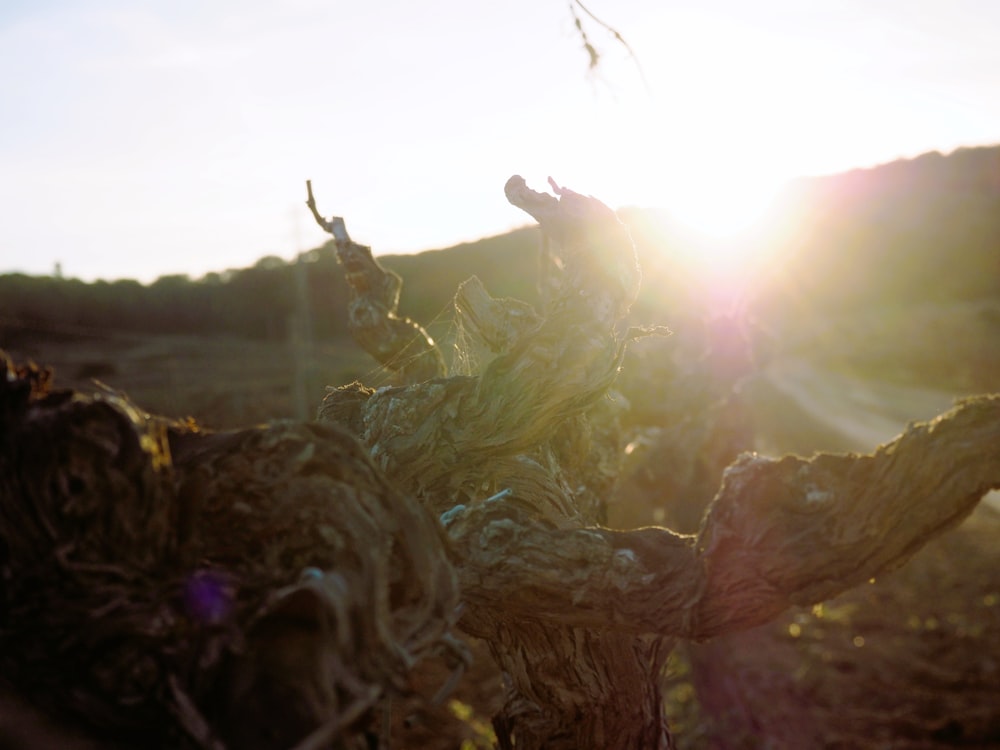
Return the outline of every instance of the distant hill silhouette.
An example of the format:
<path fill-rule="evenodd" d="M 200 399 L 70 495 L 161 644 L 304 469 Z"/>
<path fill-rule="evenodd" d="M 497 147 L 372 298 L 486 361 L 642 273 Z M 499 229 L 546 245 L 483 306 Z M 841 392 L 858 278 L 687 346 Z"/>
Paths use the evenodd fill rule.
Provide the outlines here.
<path fill-rule="evenodd" d="M 903 306 L 923 301 L 970 300 L 1000 297 L 1000 146 L 960 149 L 946 156 L 936 152 L 872 168 L 825 177 L 799 179 L 790 184 L 775 207 L 771 221 L 782 229 L 770 234 L 771 259 L 754 286 L 752 305 L 761 319 L 776 321 L 839 314 L 862 308 Z M 47 330 L 117 330 L 164 334 L 224 334 L 262 339 L 283 339 L 295 307 L 296 265 L 270 256 L 250 268 L 213 273 L 195 281 L 185 276 L 165 276 L 146 286 L 133 281 L 83 283 L 79 280 L 11 274 L 0 277 L 0 332 L 6 337 Z M 458 283 L 475 273 L 493 294 L 535 301 L 535 267 L 539 236 L 533 226 L 450 248 L 411 255 L 381 256 L 379 260 L 404 278 L 401 312 L 426 324 L 445 311 Z M 644 268 L 644 289 L 635 316 L 643 322 L 666 322 L 704 307 L 702 280 L 676 249 L 692 239 L 661 215 L 638 208 L 620 212 L 630 225 Z M 313 333 L 320 340 L 346 335 L 346 286 L 331 243 L 305 254 L 306 281 Z"/>
<path fill-rule="evenodd" d="M 783 268 L 766 306 L 771 316 L 802 312 L 805 307 L 822 314 L 847 312 L 862 307 L 886 308 L 924 302 L 966 301 L 1000 296 L 1000 146 L 959 149 L 946 157 L 937 152 L 872 168 L 821 178 L 800 179 L 790 184 L 775 210 L 793 218 L 793 229 L 783 241 Z"/>

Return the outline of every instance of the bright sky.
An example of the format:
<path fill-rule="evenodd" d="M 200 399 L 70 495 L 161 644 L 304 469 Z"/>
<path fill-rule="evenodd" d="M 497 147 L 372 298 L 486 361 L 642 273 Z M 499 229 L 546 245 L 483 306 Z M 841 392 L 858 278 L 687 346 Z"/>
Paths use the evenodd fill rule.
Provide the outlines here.
<path fill-rule="evenodd" d="M 648 87 L 621 46 L 593 22 L 585 26 L 604 59 L 592 75 L 565 0 L 351 0 L 3 0 L 0 11 L 0 270 L 47 274 L 60 262 L 65 275 L 90 280 L 205 272 L 249 265 L 268 253 L 287 258 L 326 240 L 304 208 L 304 180 L 311 177 L 322 212 L 345 216 L 352 237 L 381 253 L 418 251 L 498 233 L 529 221 L 503 199 L 503 184 L 515 172 L 541 190 L 547 177 L 613 205 L 659 205 L 693 225 L 723 230 L 750 219 L 786 178 L 866 166 L 928 151 L 1000 142 L 1000 3 L 995 0 L 753 0 L 589 0 L 588 7 L 622 33 L 640 62 Z"/>

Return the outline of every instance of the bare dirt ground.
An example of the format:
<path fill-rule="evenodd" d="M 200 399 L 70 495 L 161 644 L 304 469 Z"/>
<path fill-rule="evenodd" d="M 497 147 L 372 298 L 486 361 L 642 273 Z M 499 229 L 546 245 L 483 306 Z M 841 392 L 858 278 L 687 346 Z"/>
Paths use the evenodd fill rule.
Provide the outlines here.
<path fill-rule="evenodd" d="M 58 330 L 29 330 L 5 331 L 0 344 L 16 361 L 31 360 L 55 370 L 57 387 L 93 391 L 97 382 L 126 393 L 136 404 L 152 413 L 179 418 L 194 417 L 201 425 L 217 429 L 241 427 L 273 419 L 313 417 L 328 385 L 340 385 L 359 378 L 371 381 L 372 362 L 351 340 L 326 342 L 296 349 L 284 341 L 255 341 L 230 337 L 148 336 L 116 332 L 82 331 L 66 325 Z"/>

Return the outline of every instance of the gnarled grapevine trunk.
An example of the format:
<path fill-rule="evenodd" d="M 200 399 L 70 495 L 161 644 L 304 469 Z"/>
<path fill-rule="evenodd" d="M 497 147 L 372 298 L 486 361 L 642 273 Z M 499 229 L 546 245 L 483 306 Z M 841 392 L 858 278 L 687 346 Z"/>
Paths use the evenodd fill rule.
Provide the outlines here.
<path fill-rule="evenodd" d="M 627 231 L 604 205 L 552 184 L 558 197 L 534 193 L 516 176 L 507 183 L 507 198 L 536 218 L 549 239 L 545 247 L 549 302 L 535 326 L 520 329 L 500 356 L 479 376 L 430 381 L 359 397 L 356 387 L 330 393 L 320 415 L 342 420 L 345 410 L 379 465 L 441 514 L 454 548 L 467 611 L 459 627 L 488 641 L 508 684 L 507 703 L 495 720 L 500 745 L 522 748 L 669 747 L 658 684 L 659 670 L 675 638 L 701 640 L 768 621 L 793 603 L 816 602 L 901 564 L 932 535 L 958 522 L 1000 478 L 1000 449 L 968 450 L 969 444 L 1000 446 L 1000 399 L 970 401 L 932 425 L 916 426 L 871 457 L 835 456 L 773 461 L 749 455 L 730 467 L 697 536 L 683 536 L 661 528 L 614 532 L 595 525 L 587 486 L 607 488 L 594 467 L 607 464 L 613 441 L 591 440 L 609 421 L 595 406 L 613 384 L 625 342 L 620 325 L 637 289 L 639 276 Z M 496 317 L 484 330 L 504 329 L 506 308 L 484 303 L 475 318 Z M 567 450 L 566 430 L 580 433 Z M 578 469 L 572 478 L 564 474 L 568 463 Z"/>
<path fill-rule="evenodd" d="M 408 693 L 413 665 L 435 656 L 456 667 L 465 654 L 451 635 L 453 626 L 485 640 L 505 680 L 506 700 L 492 722 L 502 748 L 670 748 L 658 677 L 676 639 L 702 640 L 767 622 L 789 606 L 819 601 L 904 563 L 922 544 L 966 517 L 987 490 L 1000 486 L 1000 395 L 968 400 L 932 422 L 915 425 L 872 455 L 769 459 L 746 453 L 729 467 L 696 535 L 661 528 L 612 530 L 599 525 L 600 501 L 611 494 L 623 447 L 615 423 L 624 405 L 612 392 L 627 341 L 640 333 L 623 325 L 641 276 L 627 230 L 604 204 L 551 183 L 556 196 L 532 191 L 516 176 L 506 186 L 507 198 L 537 219 L 547 236 L 544 310 L 492 298 L 473 283 L 457 296 L 471 331 L 499 355 L 480 373 L 446 377 L 438 348 L 415 323 L 395 316 L 399 284 L 348 239 L 341 220 L 316 220 L 337 239 L 354 297 L 352 323 L 361 343 L 397 375 L 398 385 L 375 391 L 358 383 L 329 391 L 317 423 L 281 423 L 216 435 L 146 415 L 119 394 L 53 392 L 44 371 L 1 360 L 0 386 L 0 677 L 34 702 L 84 715 L 92 726 L 126 739 L 202 748 L 350 748 L 386 744 L 390 697 Z"/>

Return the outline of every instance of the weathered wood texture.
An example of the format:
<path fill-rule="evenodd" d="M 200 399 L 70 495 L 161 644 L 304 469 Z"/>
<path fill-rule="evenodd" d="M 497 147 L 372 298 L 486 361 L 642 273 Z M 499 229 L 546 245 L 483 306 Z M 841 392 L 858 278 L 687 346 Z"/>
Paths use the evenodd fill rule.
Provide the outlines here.
<path fill-rule="evenodd" d="M 457 586 L 438 525 L 412 499 L 397 492 L 349 434 L 333 426 L 287 423 L 214 435 L 146 415 L 117 393 L 86 395 L 50 390 L 43 371 L 16 367 L 5 358 L 0 363 L 0 544 L 2 571 L 0 676 L 28 698 L 59 712 L 71 712 L 114 739 L 167 746 L 282 748 L 329 746 L 331 736 L 363 744 L 376 705 L 384 696 L 405 691 L 409 670 L 420 659 L 450 651 L 453 665 L 463 656 L 447 634 L 457 615 Z"/>

